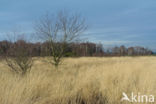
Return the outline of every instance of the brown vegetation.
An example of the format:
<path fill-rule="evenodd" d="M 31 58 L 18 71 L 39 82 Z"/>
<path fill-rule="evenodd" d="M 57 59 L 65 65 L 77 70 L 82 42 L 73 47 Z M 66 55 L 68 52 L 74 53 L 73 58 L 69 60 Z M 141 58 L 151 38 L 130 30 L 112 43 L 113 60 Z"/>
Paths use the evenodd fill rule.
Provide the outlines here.
<path fill-rule="evenodd" d="M 28 48 L 29 50 L 28 44 L 27 46 L 24 40 L 18 40 L 18 41 L 11 45 L 10 46 L 7 52 L 7 56 L 6 54 L 5 58 L 7 65 L 11 68 L 9 69 L 15 73 L 19 74 L 24 75 L 31 70 L 32 64 L 33 64 L 33 60 L 30 54 L 29 53 Z"/>
<path fill-rule="evenodd" d="M 58 68 L 60 69 L 56 71 L 54 66 L 52 71 L 50 65 L 42 61 L 47 59 L 45 58 L 35 58 L 36 60 L 32 69 L 27 75 L 23 77 L 13 74 L 9 71 L 7 66 L 5 66 L 4 61 L 0 61 L 0 94 L 0 104 L 122 104 L 126 104 L 129 102 L 121 102 L 122 92 L 126 92 L 128 95 L 132 92 L 136 93 L 140 92 L 142 94 L 149 94 L 156 95 L 155 89 L 156 57 L 126 57 L 100 58 L 96 58 L 65 58 L 62 65 Z"/>

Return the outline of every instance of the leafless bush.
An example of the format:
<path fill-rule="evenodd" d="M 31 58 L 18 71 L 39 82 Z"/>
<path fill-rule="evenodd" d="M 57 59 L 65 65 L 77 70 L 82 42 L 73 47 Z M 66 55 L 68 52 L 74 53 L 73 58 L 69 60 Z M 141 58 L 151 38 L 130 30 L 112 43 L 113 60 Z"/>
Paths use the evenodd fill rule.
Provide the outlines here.
<path fill-rule="evenodd" d="M 29 52 L 29 47 L 24 40 L 19 40 L 11 44 L 7 52 L 5 59 L 6 59 L 6 63 L 9 67 L 12 72 L 19 74 L 24 75 L 31 70 L 32 64 L 33 64 L 33 60 Z"/>

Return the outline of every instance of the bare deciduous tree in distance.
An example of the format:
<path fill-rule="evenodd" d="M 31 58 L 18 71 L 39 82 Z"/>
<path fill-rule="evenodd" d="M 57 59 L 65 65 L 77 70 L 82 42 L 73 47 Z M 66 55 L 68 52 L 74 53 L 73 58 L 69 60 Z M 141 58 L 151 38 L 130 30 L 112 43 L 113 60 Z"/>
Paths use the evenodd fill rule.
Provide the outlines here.
<path fill-rule="evenodd" d="M 49 44 L 49 51 L 51 56 L 53 56 L 52 59 L 49 60 L 49 62 L 57 67 L 60 63 L 62 58 L 66 53 L 65 51 L 68 43 L 74 42 L 78 40 L 80 35 L 87 29 L 87 27 L 83 18 L 82 19 L 79 15 L 73 14 L 69 15 L 68 13 L 64 11 L 59 11 L 55 16 L 51 16 L 48 14 L 47 14 L 42 18 L 39 20 L 35 26 L 36 33 L 43 41 L 47 41 Z"/>

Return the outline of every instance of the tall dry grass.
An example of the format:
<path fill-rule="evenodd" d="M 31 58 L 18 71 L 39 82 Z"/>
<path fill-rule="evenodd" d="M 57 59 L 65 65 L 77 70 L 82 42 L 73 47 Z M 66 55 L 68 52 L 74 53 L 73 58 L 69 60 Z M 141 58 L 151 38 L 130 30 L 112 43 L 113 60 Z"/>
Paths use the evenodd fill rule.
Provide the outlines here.
<path fill-rule="evenodd" d="M 129 94 L 132 92 L 136 93 L 140 92 L 142 94 L 151 94 L 156 95 L 156 57 L 130 57 L 98 58 L 91 58 L 65 58 L 61 66 L 56 70 L 55 68 L 44 62 L 45 58 L 40 58 L 36 60 L 32 69 L 30 73 L 23 77 L 14 74 L 9 71 L 7 66 L 6 66 L 4 61 L 0 61 L 0 104 L 130 104 L 127 102 L 121 102 L 122 92 Z"/>

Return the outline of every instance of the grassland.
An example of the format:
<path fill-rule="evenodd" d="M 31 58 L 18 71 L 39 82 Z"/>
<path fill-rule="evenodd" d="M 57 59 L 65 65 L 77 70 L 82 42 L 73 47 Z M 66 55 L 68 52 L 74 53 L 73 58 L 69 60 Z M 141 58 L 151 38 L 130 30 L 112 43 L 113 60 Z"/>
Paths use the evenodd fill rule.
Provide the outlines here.
<path fill-rule="evenodd" d="M 23 77 L 12 73 L 9 69 L 5 64 L 3 60 L 0 63 L 0 104 L 130 104 L 127 102 L 121 102 L 122 92 L 129 94 L 132 92 L 136 93 L 140 92 L 142 94 L 151 94 L 156 95 L 156 57 L 124 57 L 102 58 L 94 58 L 87 57 L 89 58 L 68 58 L 64 59 L 62 64 L 57 70 L 49 64 L 45 63 L 44 58 L 37 58 L 32 69 L 30 73 Z"/>

